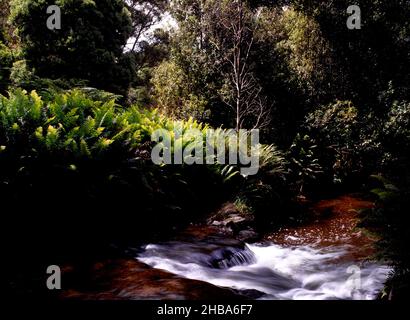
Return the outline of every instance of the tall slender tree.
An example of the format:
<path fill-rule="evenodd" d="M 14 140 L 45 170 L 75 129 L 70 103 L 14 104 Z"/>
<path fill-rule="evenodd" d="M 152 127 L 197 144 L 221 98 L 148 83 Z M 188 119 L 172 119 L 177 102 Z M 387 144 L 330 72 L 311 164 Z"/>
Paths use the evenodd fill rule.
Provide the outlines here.
<path fill-rule="evenodd" d="M 228 62 L 229 67 L 227 69 L 228 91 L 230 88 L 231 92 L 224 101 L 234 110 L 236 131 L 246 127 L 254 129 L 261 129 L 269 125 L 270 119 L 270 115 L 266 97 L 263 98 L 262 89 L 252 72 L 251 65 L 251 53 L 254 43 L 254 35 L 257 24 L 257 15 L 248 8 L 243 0 L 236 0 L 226 4 L 224 9 L 225 13 L 221 18 L 220 22 L 225 35 L 228 39 L 225 43 L 229 46 L 223 49 L 222 55 L 224 60 Z"/>
<path fill-rule="evenodd" d="M 140 50 L 139 44 L 146 33 L 153 27 L 160 22 L 167 9 L 168 5 L 168 0 L 124 0 L 131 14 L 132 22 L 132 30 L 131 37 L 129 43 L 129 49 L 133 52 Z"/>

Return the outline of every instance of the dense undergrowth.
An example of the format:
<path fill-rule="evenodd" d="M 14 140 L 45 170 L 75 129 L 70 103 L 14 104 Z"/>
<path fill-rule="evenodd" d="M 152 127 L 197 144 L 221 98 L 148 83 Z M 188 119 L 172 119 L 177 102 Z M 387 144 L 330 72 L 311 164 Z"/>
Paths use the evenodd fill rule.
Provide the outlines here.
<path fill-rule="evenodd" d="M 200 147 L 205 147 L 205 136 L 208 126 L 192 120 L 176 121 L 161 115 L 156 110 L 146 110 L 136 107 L 124 108 L 116 104 L 115 99 L 98 91 L 74 90 L 62 93 L 48 93 L 41 97 L 34 91 L 30 93 L 19 89 L 0 97 L 0 194 L 3 210 L 3 224 L 9 232 L 2 242 L 2 249 L 13 263 L 14 271 L 19 270 L 15 265 L 31 259 L 47 262 L 58 257 L 93 255 L 100 248 L 113 243 L 129 242 L 161 236 L 173 229 L 198 220 L 202 214 L 215 209 L 224 201 L 234 198 L 239 194 L 253 204 L 252 212 L 257 216 L 260 225 L 280 219 L 284 211 L 284 187 L 285 161 L 282 153 L 273 146 L 257 146 L 260 157 L 260 171 L 256 176 L 246 177 L 240 175 L 239 168 L 217 163 L 210 165 L 155 165 L 151 158 L 151 135 L 156 129 L 178 130 L 182 133 L 195 128 L 205 135 Z M 182 138 L 181 147 L 193 142 L 189 139 Z M 268 205 L 276 208 L 274 212 L 266 210 Z"/>
<path fill-rule="evenodd" d="M 408 285 L 410 282 L 410 254 L 408 248 L 408 243 L 410 243 L 410 234 L 409 229 L 410 221 L 408 213 L 410 209 L 410 194 L 409 189 L 400 189 L 389 180 L 379 175 L 371 177 L 369 181 L 368 186 L 376 204 L 375 208 L 369 209 L 362 212 L 362 220 L 360 225 L 371 231 L 380 238 L 377 244 L 379 251 L 378 257 L 385 260 L 393 266 L 394 270 L 389 279 L 383 292 L 381 293 L 380 298 L 385 299 L 407 299 L 409 295 L 408 290 Z"/>

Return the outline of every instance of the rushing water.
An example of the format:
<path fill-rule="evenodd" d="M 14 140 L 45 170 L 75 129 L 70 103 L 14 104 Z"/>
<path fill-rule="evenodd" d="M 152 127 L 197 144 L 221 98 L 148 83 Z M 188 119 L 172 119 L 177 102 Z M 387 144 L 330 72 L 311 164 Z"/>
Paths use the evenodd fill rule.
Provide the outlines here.
<path fill-rule="evenodd" d="M 376 299 L 391 271 L 390 267 L 377 262 L 366 261 L 366 258 L 375 253 L 375 239 L 357 229 L 358 210 L 373 207 L 374 203 L 349 195 L 321 201 L 312 206 L 311 210 L 321 218 L 299 227 L 285 228 L 265 237 L 265 241 L 258 244 L 244 244 L 214 232 L 205 232 L 204 228 L 190 230 L 176 241 L 146 245 L 137 255 L 138 260 L 156 269 L 161 269 L 186 278 L 207 282 L 220 287 L 230 288 L 251 298 L 262 299 L 301 299 L 305 300 L 328 299 L 350 299 L 361 300 Z"/>
<path fill-rule="evenodd" d="M 387 278 L 390 271 L 389 267 L 372 262 L 365 262 L 351 261 L 349 253 L 352 249 L 349 245 L 330 246 L 321 248 L 308 245 L 287 246 L 270 243 L 244 245 L 224 239 L 213 239 L 197 241 L 175 241 L 164 243 L 146 245 L 136 259 L 157 269 L 162 269 L 186 278 L 204 281 L 215 285 L 234 289 L 259 299 L 301 299 L 305 300 L 318 299 L 354 299 L 358 300 L 369 299 L 375 299 Z"/>

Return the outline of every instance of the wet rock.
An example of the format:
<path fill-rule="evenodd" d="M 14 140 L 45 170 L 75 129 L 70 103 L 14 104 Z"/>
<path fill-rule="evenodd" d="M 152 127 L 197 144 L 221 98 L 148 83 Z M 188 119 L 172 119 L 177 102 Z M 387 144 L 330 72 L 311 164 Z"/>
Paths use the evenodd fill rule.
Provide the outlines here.
<path fill-rule="evenodd" d="M 65 284 L 65 289 L 61 293 L 60 299 L 89 300 L 144 300 L 148 299 L 175 300 L 233 299 L 237 300 L 246 299 L 243 295 L 226 288 L 221 288 L 205 282 L 194 280 L 186 279 L 162 270 L 154 269 L 145 264 L 132 259 L 114 259 L 95 263 L 86 269 L 75 266 L 68 266 L 63 269 L 63 277 L 66 279 Z"/>
<path fill-rule="evenodd" d="M 248 223 L 252 222 L 252 220 L 241 215 L 237 213 L 232 213 L 225 216 L 215 216 L 208 220 L 208 224 L 210 224 L 214 226 L 222 226 L 227 227 L 239 225 Z"/>
<path fill-rule="evenodd" d="M 237 239 L 244 242 L 254 242 L 258 240 L 259 238 L 259 234 L 254 231 L 254 230 L 250 228 L 248 229 L 239 231 L 237 235 L 236 236 Z"/>
<path fill-rule="evenodd" d="M 240 293 L 240 294 L 245 296 L 249 298 L 250 299 L 254 300 L 259 299 L 266 295 L 266 293 L 259 291 L 255 289 L 246 289 L 242 290 L 236 290 L 236 292 Z"/>
<path fill-rule="evenodd" d="M 254 218 L 252 214 L 248 213 L 239 212 L 233 203 L 225 203 L 219 211 L 207 219 L 207 224 L 216 227 L 218 227 L 226 232 L 230 232 L 234 237 L 242 241 L 253 241 L 257 239 L 258 235 L 253 228 L 254 226 Z"/>
<path fill-rule="evenodd" d="M 225 269 L 236 266 L 252 264 L 256 258 L 253 252 L 251 251 L 246 246 L 240 249 L 236 248 L 228 247 L 217 250 L 211 254 L 212 258 L 210 265 L 215 268 L 221 269 Z"/>

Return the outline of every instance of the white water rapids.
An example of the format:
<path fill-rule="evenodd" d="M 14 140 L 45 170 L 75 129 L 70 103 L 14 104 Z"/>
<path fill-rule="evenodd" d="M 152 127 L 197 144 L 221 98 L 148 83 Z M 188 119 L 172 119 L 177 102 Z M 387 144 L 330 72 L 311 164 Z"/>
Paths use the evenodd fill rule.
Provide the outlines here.
<path fill-rule="evenodd" d="M 161 244 L 150 244 L 145 246 L 143 251 L 137 256 L 138 260 L 155 268 L 164 270 L 186 278 L 204 281 L 217 286 L 235 289 L 241 292 L 252 292 L 252 297 L 260 299 L 293 299 L 310 300 L 343 299 L 366 300 L 375 299 L 382 288 L 391 270 L 388 266 L 372 262 L 355 262 L 348 258 L 349 246 L 338 246 L 319 248 L 308 246 L 287 247 L 270 243 L 266 244 L 247 244 L 241 248 L 237 246 L 214 244 L 207 242 L 199 242 L 195 243 L 174 241 Z"/>

